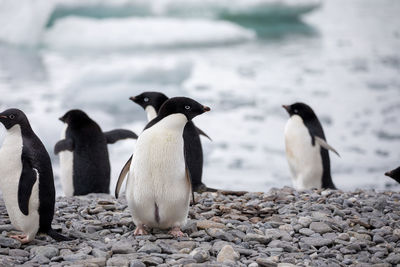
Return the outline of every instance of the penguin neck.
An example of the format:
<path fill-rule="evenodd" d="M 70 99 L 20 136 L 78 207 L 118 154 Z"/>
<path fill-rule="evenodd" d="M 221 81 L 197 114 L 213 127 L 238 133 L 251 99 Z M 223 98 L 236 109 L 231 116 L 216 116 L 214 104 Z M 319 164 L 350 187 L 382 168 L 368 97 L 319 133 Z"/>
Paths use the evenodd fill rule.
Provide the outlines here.
<path fill-rule="evenodd" d="M 16 124 L 6 131 L 7 135 L 6 133 L 6 140 L 7 138 L 8 137 L 20 136 L 22 135 L 21 128 L 19 124 Z"/>
<path fill-rule="evenodd" d="M 179 113 L 175 113 L 177 114 L 172 114 L 165 117 L 160 120 L 157 124 L 157 128 L 170 130 L 173 131 L 179 131 L 183 132 L 183 130 L 185 126 L 188 121 L 187 117 L 183 114 Z"/>
<path fill-rule="evenodd" d="M 145 109 L 147 116 L 147 118 L 149 122 L 154 119 L 157 115 L 157 113 L 154 107 L 150 105 L 148 105 Z"/>

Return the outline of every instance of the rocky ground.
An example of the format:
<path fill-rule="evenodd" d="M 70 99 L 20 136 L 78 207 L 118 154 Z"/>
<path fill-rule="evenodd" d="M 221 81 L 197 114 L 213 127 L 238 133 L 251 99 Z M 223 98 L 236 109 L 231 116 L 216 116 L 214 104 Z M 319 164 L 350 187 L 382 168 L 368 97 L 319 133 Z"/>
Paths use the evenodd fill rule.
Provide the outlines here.
<path fill-rule="evenodd" d="M 289 266 L 293 265 L 306 266 L 392 266 L 400 263 L 400 194 L 392 192 L 378 193 L 371 191 L 344 192 L 327 190 L 298 192 L 290 188 L 272 189 L 267 193 L 254 193 L 238 192 L 234 194 L 227 192 L 196 194 L 196 205 L 191 206 L 188 223 L 182 230 L 188 236 L 177 239 L 169 235 L 164 231 L 153 231 L 151 235 L 134 237 L 132 233 L 134 228 L 124 196 L 117 201 L 114 197 L 102 194 L 93 194 L 85 197 L 57 198 L 54 228 L 69 236 L 75 236 L 76 240 L 58 243 L 45 235 L 39 236 L 29 244 L 23 245 L 7 236 L 15 232 L 10 224 L 3 202 L 0 202 L 0 266 L 22 265 L 27 266 L 174 266 Z"/>

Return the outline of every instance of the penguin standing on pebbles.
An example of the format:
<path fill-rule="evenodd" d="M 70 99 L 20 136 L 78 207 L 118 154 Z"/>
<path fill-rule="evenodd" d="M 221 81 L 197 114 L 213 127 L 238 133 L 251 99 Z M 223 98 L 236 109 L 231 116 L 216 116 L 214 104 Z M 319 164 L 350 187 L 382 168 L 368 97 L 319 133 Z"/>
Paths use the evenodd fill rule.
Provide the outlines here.
<path fill-rule="evenodd" d="M 175 237 L 184 236 L 179 227 L 185 224 L 188 214 L 191 191 L 191 174 L 187 164 L 187 159 L 184 147 L 186 141 L 183 137 L 184 128 L 194 117 L 210 110 L 210 108 L 202 105 L 194 100 L 184 97 L 176 97 L 168 100 L 162 105 L 156 118 L 148 124 L 138 138 L 134 153 L 122 170 L 117 184 L 116 191 L 117 196 L 125 176 L 127 175 L 126 197 L 136 228 L 134 234 L 139 235 L 147 234 L 145 227 L 166 229 L 172 228 L 170 232 Z"/>
<path fill-rule="evenodd" d="M 286 155 L 292 175 L 292 181 L 295 189 L 300 190 L 315 188 L 325 188 L 336 189 L 331 177 L 330 162 L 328 149 L 339 155 L 334 148 L 327 144 L 323 129 L 316 115 L 311 107 L 303 103 L 296 103 L 291 105 L 283 105 L 283 108 L 289 113 L 290 117 L 285 127 L 285 135 Z"/>
<path fill-rule="evenodd" d="M 57 233 L 51 226 L 54 214 L 55 194 L 54 180 L 50 158 L 43 144 L 33 131 L 26 116 L 21 110 L 15 109 L 8 109 L 0 114 L 0 121 L 5 127 L 7 131 L 4 142 L 0 150 L 0 189 L 2 192 L 6 208 L 12 224 L 16 229 L 22 231 L 22 235 L 10 236 L 18 240 L 22 243 L 27 243 L 33 240 L 38 232 L 47 233 L 49 236 L 58 241 L 65 241 L 70 239 Z"/>
<path fill-rule="evenodd" d="M 94 121 L 84 112 L 80 110 L 71 110 L 59 119 L 66 124 L 62 137 L 62 140 L 58 141 L 54 149 L 55 154 L 60 154 L 61 180 L 63 191 L 66 196 L 79 195 L 85 195 L 91 193 L 109 193 L 110 177 L 110 165 L 107 144 L 112 144 L 119 140 L 129 138 L 136 139 L 138 135 L 128 130 L 118 129 L 103 133 L 98 124 Z"/>
<path fill-rule="evenodd" d="M 192 187 L 193 191 L 198 192 L 205 192 L 203 191 L 214 192 L 218 190 L 210 188 L 205 185 L 202 181 L 203 161 L 203 153 L 200 135 L 204 136 L 211 140 L 209 136 L 202 131 L 201 129 L 197 128 L 193 122 L 189 121 L 185 126 L 183 135 L 185 140 L 185 152 L 187 159 L 187 164 L 191 174 L 192 182 Z M 130 97 L 130 101 L 131 100 L 141 106 L 146 112 L 149 123 L 152 120 L 156 117 L 163 103 L 168 100 L 168 97 L 162 93 L 158 92 L 144 92 L 134 97 Z"/>

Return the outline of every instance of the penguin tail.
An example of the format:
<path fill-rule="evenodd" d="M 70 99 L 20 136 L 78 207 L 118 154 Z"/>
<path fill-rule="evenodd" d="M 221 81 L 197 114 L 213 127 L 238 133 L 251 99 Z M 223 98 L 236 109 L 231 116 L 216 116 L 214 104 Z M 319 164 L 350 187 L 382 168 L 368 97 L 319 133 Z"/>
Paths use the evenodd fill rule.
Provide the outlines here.
<path fill-rule="evenodd" d="M 62 241 L 69 241 L 73 240 L 72 238 L 68 237 L 65 236 L 60 234 L 56 231 L 54 229 L 50 228 L 50 229 L 47 233 L 50 237 L 59 242 Z"/>

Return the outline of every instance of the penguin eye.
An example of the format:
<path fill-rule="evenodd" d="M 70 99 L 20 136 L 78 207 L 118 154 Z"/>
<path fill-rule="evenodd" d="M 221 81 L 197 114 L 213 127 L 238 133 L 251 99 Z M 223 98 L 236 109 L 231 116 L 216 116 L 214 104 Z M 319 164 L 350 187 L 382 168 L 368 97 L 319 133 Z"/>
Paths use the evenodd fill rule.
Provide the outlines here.
<path fill-rule="evenodd" d="M 294 113 L 298 113 L 298 110 L 296 109 L 294 109 Z"/>
<path fill-rule="evenodd" d="M 144 102 L 148 102 L 149 100 L 148 96 L 147 98 L 146 96 L 144 99 Z"/>
<path fill-rule="evenodd" d="M 10 119 L 14 119 L 15 117 L 12 113 L 9 117 Z"/>
<path fill-rule="evenodd" d="M 185 109 L 188 110 L 191 108 L 191 107 L 187 105 L 186 107 L 185 105 Z"/>

